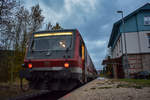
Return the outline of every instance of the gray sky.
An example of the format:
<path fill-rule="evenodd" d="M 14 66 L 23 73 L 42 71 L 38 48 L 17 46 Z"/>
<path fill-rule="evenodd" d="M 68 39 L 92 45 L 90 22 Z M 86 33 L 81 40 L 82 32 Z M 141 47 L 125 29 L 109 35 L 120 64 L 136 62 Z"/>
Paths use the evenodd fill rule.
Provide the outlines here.
<path fill-rule="evenodd" d="M 61 26 L 66 29 L 70 29 L 75 28 L 79 30 L 86 44 L 89 53 L 93 61 L 96 68 L 97 69 L 102 69 L 101 61 L 102 63 L 102 61 L 105 57 L 107 53 L 107 46 L 111 32 L 113 23 L 117 22 L 121 17 L 121 15 L 116 13 L 117 10 L 123 10 L 125 16 L 147 3 L 150 2 L 150 0 L 22 0 L 24 3 L 25 7 L 29 9 L 34 5 L 39 3 L 40 6 L 43 11 L 43 15 L 45 16 L 45 22 L 51 21 L 50 22 L 54 25 L 57 21 Z"/>

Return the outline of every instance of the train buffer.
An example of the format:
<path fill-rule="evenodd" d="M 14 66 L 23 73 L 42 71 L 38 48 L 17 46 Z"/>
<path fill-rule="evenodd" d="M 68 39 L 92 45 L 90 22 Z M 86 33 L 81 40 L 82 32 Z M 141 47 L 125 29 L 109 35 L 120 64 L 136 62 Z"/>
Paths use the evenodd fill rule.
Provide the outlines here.
<path fill-rule="evenodd" d="M 150 87 L 146 87 L 138 88 L 138 86 L 134 86 L 134 84 L 130 86 L 127 85 L 131 85 L 125 82 L 121 82 L 117 80 L 112 79 L 98 78 L 96 79 L 73 91 L 60 98 L 59 100 L 150 100 Z"/>

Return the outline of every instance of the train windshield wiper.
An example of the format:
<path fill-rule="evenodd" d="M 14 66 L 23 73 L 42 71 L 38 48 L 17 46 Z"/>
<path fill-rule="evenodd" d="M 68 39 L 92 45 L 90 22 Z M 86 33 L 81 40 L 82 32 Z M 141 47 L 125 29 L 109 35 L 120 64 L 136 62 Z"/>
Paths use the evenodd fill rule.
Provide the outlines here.
<path fill-rule="evenodd" d="M 53 50 L 48 49 L 46 55 L 47 56 L 51 56 L 51 55 L 53 51 Z"/>
<path fill-rule="evenodd" d="M 66 49 L 67 54 L 72 45 L 72 37 L 70 40 L 70 44 Z"/>
<path fill-rule="evenodd" d="M 52 54 L 53 50 L 32 50 L 32 52 L 47 52 L 46 55 L 46 56 L 50 56 Z"/>

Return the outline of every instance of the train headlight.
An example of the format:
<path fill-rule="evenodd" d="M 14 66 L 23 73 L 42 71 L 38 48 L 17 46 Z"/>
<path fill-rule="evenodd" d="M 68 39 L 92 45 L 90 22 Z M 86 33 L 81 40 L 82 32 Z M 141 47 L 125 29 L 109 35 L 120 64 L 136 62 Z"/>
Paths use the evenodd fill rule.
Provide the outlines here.
<path fill-rule="evenodd" d="M 69 68 L 69 63 L 67 62 L 63 64 L 65 65 L 64 66 L 65 68 Z"/>
<path fill-rule="evenodd" d="M 30 64 L 32 63 L 28 64 L 28 68 L 32 68 L 32 64 Z"/>

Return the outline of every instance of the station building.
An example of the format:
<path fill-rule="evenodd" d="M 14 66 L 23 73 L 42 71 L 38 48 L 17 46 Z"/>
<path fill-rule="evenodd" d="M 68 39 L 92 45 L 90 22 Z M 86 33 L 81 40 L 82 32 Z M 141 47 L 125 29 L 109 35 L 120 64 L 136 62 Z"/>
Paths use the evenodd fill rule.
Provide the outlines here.
<path fill-rule="evenodd" d="M 118 78 L 129 77 L 133 77 L 135 74 L 136 73 L 140 71 L 145 71 L 149 70 L 150 72 L 150 3 L 148 3 L 136 10 L 130 14 L 124 17 L 120 20 L 114 23 L 109 41 L 108 46 L 108 47 L 110 50 L 110 55 L 109 59 L 107 59 L 103 60 L 102 64 L 105 65 L 111 64 L 113 67 L 113 71 L 114 77 Z"/>

